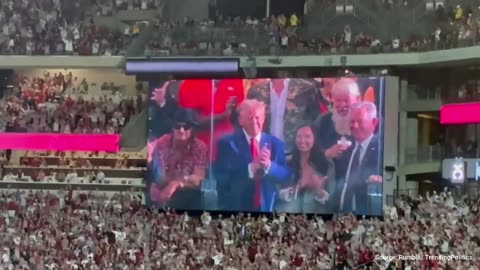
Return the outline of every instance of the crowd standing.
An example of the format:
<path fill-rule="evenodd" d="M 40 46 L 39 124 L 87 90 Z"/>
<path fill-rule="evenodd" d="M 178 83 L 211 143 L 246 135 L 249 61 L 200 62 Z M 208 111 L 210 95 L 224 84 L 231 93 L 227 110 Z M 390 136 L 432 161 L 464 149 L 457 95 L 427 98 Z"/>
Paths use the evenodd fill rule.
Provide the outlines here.
<path fill-rule="evenodd" d="M 347 23 L 343 31 L 332 36 L 321 37 L 308 35 L 302 18 L 295 13 L 273 15 L 269 18 L 239 17 L 224 17 L 220 14 L 214 18 L 197 21 L 187 18 L 182 21 L 166 21 L 161 17 L 157 19 L 153 36 L 146 46 L 145 55 L 204 55 L 293 54 L 305 54 L 405 52 L 444 49 L 476 45 L 478 38 L 478 15 L 475 9 L 458 5 L 453 8 L 448 8 L 438 5 L 433 19 L 436 26 L 431 35 L 423 36 L 412 33 L 408 38 L 393 37 L 389 40 L 384 40 L 373 33 L 353 32 Z M 35 55 L 124 55 L 130 43 L 143 29 L 142 24 L 135 23 L 126 27 L 122 30 L 113 30 L 101 25 L 95 24 L 93 19 L 86 15 L 88 9 L 82 10 L 82 1 L 77 1 L 73 4 L 58 0 L 37 0 L 33 1 L 8 1 L 0 3 L 0 21 L 2 36 L 0 40 L 0 54 Z M 97 15 L 109 16 L 123 10 L 162 10 L 166 2 L 161 0 L 141 0 L 135 1 L 113 0 L 103 0 L 96 3 Z M 72 16 L 72 9 L 77 9 L 78 16 Z M 383 12 L 379 7 L 376 12 Z"/>
<path fill-rule="evenodd" d="M 278 213 L 271 216 L 245 214 L 223 215 L 177 213 L 168 209 L 148 209 L 142 206 L 142 198 L 130 192 L 117 194 L 111 197 L 95 192 L 68 189 L 56 192 L 30 191 L 0 192 L 0 269 L 297 269 L 453 269 L 472 270 L 480 268 L 477 258 L 480 253 L 479 209 L 480 201 L 463 198 L 457 200 L 447 191 L 415 198 L 405 197 L 398 200 L 393 208 L 385 206 L 385 219 L 358 217 L 353 215 L 337 216 L 327 220 L 317 216 L 293 215 Z M 398 37 L 386 43 L 364 33 L 352 33 L 349 25 L 345 26 L 343 33 L 327 39 L 304 40 L 301 35 L 301 21 L 296 14 L 289 16 L 281 15 L 262 20 L 254 18 L 220 18 L 216 21 L 156 22 L 157 33 L 147 47 L 147 53 L 171 55 L 201 53 L 228 55 L 258 53 L 313 53 L 326 51 L 333 53 L 350 47 L 376 49 L 384 45 L 400 51 L 420 50 L 431 45 L 436 49 L 449 47 L 449 41 L 457 42 L 463 40 L 470 45 L 476 44 L 478 27 L 470 12 L 456 7 L 453 18 L 446 12 L 438 11 L 439 28 L 429 37 L 419 37 L 403 43 Z M 0 111 L 5 131 L 23 130 L 41 132 L 82 133 L 116 133 L 144 106 L 142 97 L 125 99 L 118 95 L 87 100 L 72 95 L 88 93 L 88 81 L 69 74 L 46 74 L 40 78 L 18 77 L 15 94 L 7 98 Z M 120 55 L 130 39 L 130 34 L 113 32 L 84 20 L 67 20 L 60 0 L 0 1 L 0 22 L 4 39 L 0 46 L 1 54 L 45 54 Z M 112 12 L 132 7 L 142 9 L 158 5 L 159 1 L 119 1 L 112 3 Z M 420 256 L 410 260 L 398 260 L 398 255 Z M 101 7 L 100 14 L 110 11 Z"/>
<path fill-rule="evenodd" d="M 249 17 L 224 18 L 220 16 L 215 21 L 206 19 L 201 21 L 197 21 L 187 18 L 182 22 L 170 22 L 158 21 L 152 39 L 146 46 L 145 55 L 173 55 L 242 55 L 323 54 L 351 53 L 411 52 L 454 48 L 476 45 L 478 40 L 478 21 L 472 10 L 463 11 L 458 5 L 453 15 L 440 5 L 436 13 L 435 28 L 430 35 L 424 36 L 412 33 L 407 39 L 394 36 L 389 40 L 384 40 L 373 33 L 353 32 L 349 24 L 345 25 L 344 30 L 330 37 L 321 37 L 308 35 L 301 18 L 294 13 L 289 16 L 282 14 L 268 18 L 261 19 Z"/>
<path fill-rule="evenodd" d="M 41 77 L 18 77 L 14 85 L 13 94 L 2 101 L 3 105 L 0 110 L 2 121 L 2 127 L 5 131 L 30 132 L 79 133 L 102 133 L 115 134 L 119 132 L 133 116 L 141 111 L 143 107 L 145 96 L 139 92 L 139 96 L 125 97 L 118 91 L 109 96 L 89 96 L 89 84 L 86 78 L 81 79 L 73 76 L 72 73 L 64 74 L 51 74 L 47 72 Z"/>
<path fill-rule="evenodd" d="M 0 53 L 10 55 L 116 55 L 123 54 L 134 35 L 110 29 L 104 26 L 95 24 L 93 19 L 87 19 L 85 13 L 90 6 L 83 7 L 84 1 L 80 0 L 71 2 L 59 0 L 42 0 L 26 1 L 0 1 L 0 22 L 1 28 Z"/>
<path fill-rule="evenodd" d="M 0 265 L 4 269 L 268 269 L 368 269 L 479 269 L 479 217 L 478 213 L 479 201 L 466 199 L 454 200 L 449 192 L 435 193 L 421 197 L 400 199 L 394 207 L 385 207 L 385 219 L 345 216 L 335 216 L 327 221 L 318 216 L 293 215 L 278 213 L 272 216 L 243 214 L 213 216 L 206 212 L 198 216 L 175 212 L 168 209 L 147 209 L 141 206 L 141 196 L 127 192 L 108 197 L 103 194 L 67 189 L 57 193 L 24 191 L 2 192 L 0 206 L 3 214 L 0 220 L 2 255 Z M 416 256 L 409 260 L 397 260 L 392 256 L 409 255 Z"/>

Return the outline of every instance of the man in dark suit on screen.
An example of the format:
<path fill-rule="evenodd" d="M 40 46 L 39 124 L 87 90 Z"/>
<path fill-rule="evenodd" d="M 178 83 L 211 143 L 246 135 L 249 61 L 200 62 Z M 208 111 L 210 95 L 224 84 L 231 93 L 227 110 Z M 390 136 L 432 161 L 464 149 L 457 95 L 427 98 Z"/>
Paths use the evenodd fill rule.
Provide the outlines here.
<path fill-rule="evenodd" d="M 217 183 L 217 189 L 219 209 L 233 211 L 272 211 L 275 201 L 277 188 L 276 183 L 288 180 L 290 173 L 285 164 L 284 144 L 278 138 L 262 132 L 265 119 L 265 103 L 253 99 L 244 101 L 238 108 L 238 121 L 241 128 L 236 130 L 235 132 L 220 139 L 217 144 L 218 155 L 214 167 L 214 172 Z"/>
<path fill-rule="evenodd" d="M 383 182 L 382 171 L 381 143 L 375 132 L 379 120 L 378 119 L 376 105 L 370 102 L 359 102 L 352 105 L 350 109 L 350 130 L 354 142 L 352 146 L 338 158 L 335 161 L 335 167 L 337 184 L 337 188 L 335 194 L 335 206 L 339 212 L 347 213 L 352 212 L 363 215 L 381 215 L 381 206 L 382 180 Z"/>

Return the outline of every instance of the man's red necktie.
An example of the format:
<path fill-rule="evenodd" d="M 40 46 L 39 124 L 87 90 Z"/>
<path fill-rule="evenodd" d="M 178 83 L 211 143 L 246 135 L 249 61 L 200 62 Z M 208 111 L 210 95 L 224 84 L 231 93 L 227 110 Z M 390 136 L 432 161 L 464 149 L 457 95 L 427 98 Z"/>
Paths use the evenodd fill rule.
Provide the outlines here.
<path fill-rule="evenodd" d="M 254 200 L 253 204 L 255 209 L 256 209 L 260 208 L 261 204 L 261 178 L 262 176 L 256 172 L 253 172 L 254 176 L 255 187 L 254 196 Z M 251 138 L 250 141 L 250 147 L 252 159 L 252 161 L 256 159 L 258 157 L 259 153 L 259 152 L 255 138 Z"/>

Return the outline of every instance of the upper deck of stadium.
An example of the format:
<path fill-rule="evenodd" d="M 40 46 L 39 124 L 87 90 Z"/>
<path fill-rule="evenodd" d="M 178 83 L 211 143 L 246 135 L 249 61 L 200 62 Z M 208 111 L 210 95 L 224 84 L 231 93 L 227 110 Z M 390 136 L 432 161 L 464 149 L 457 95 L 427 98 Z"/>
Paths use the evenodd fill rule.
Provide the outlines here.
<path fill-rule="evenodd" d="M 374 0 L 356 1 L 307 1 L 299 5 L 282 5 L 280 1 L 257 4 L 243 1 L 241 7 L 224 1 L 187 1 L 138 1 L 138 5 L 112 1 L 101 1 L 93 7 L 84 1 L 76 1 L 72 4 L 65 2 L 57 7 L 50 5 L 45 1 L 33 1 L 26 4 L 0 4 L 0 21 L 2 26 L 0 42 L 1 66 L 5 67 L 116 67 L 122 65 L 124 57 L 240 57 L 242 66 L 249 66 L 253 58 L 257 67 L 302 66 L 385 66 L 431 64 L 464 60 L 475 61 L 478 50 L 478 23 L 479 13 L 475 1 L 414 1 L 396 1 L 392 4 Z"/>

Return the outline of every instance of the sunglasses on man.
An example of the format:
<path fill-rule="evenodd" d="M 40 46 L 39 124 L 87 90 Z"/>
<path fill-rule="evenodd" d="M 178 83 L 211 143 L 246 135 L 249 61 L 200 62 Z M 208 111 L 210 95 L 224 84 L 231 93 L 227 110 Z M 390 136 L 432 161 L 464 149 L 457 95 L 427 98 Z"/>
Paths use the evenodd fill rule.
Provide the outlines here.
<path fill-rule="evenodd" d="M 189 124 L 183 123 L 177 123 L 174 127 L 174 129 L 179 130 L 183 128 L 186 132 L 187 131 L 192 129 L 192 126 Z"/>

